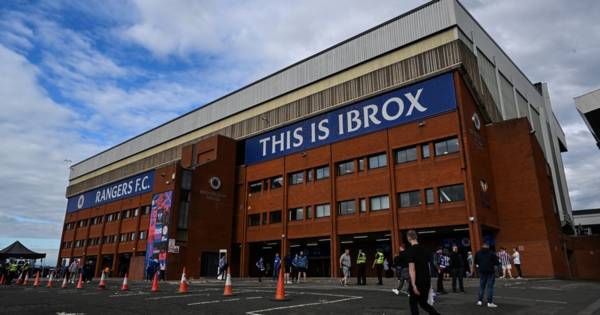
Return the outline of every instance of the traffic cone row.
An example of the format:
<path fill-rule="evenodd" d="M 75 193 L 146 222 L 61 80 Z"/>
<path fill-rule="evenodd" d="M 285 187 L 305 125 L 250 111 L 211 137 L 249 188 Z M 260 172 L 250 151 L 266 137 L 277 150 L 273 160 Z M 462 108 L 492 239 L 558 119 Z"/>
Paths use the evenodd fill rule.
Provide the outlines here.
<path fill-rule="evenodd" d="M 101 289 L 106 289 L 106 281 L 105 274 L 103 271 L 101 277 L 99 284 L 98 288 L 99 287 Z"/>
<path fill-rule="evenodd" d="M 125 274 L 122 285 L 120 289 L 122 291 L 128 291 L 129 289 L 128 283 L 128 279 L 127 274 Z"/>
<path fill-rule="evenodd" d="M 152 283 L 151 292 L 157 292 L 159 291 L 158 284 L 158 273 L 157 271 L 154 275 L 153 281 Z"/>
<path fill-rule="evenodd" d="M 187 293 L 188 291 L 188 285 L 186 275 L 186 271 L 185 266 L 183 269 L 178 292 L 181 293 Z"/>
<path fill-rule="evenodd" d="M 48 279 L 47 285 L 46 286 L 47 288 L 51 288 L 52 286 L 53 277 L 53 273 L 50 273 L 50 275 Z"/>
<path fill-rule="evenodd" d="M 33 285 L 35 287 L 39 287 L 40 285 L 40 275 L 39 270 L 36 274 L 36 275 Z"/>
<path fill-rule="evenodd" d="M 63 280 L 61 287 L 61 289 L 66 289 L 68 285 L 67 277 L 68 276 L 64 275 Z"/>
<path fill-rule="evenodd" d="M 82 274 L 80 274 L 76 287 L 76 289 L 83 289 L 83 281 Z"/>
<path fill-rule="evenodd" d="M 29 272 L 25 272 L 24 280 L 23 281 L 21 285 L 25 286 L 28 285 L 29 278 L 28 273 Z"/>
<path fill-rule="evenodd" d="M 231 279 L 230 269 L 228 266 L 227 270 L 226 279 L 223 296 L 233 296 L 232 282 Z"/>
<path fill-rule="evenodd" d="M 0 276 L 0 285 L 4 285 L 5 283 L 5 278 L 3 274 Z"/>

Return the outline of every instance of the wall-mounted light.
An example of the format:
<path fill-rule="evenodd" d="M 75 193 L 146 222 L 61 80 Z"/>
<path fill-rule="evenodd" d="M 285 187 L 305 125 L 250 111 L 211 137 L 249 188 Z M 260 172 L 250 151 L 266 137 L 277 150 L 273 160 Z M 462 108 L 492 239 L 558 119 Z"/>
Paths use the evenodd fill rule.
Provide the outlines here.
<path fill-rule="evenodd" d="M 419 121 L 418 126 L 420 127 L 424 127 L 425 125 L 425 121 Z"/>

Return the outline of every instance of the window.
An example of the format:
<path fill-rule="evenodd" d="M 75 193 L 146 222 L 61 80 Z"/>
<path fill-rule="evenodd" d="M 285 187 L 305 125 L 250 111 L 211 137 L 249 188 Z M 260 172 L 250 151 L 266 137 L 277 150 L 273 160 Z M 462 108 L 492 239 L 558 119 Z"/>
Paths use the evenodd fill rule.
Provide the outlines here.
<path fill-rule="evenodd" d="M 249 184 L 249 190 L 248 188 L 249 193 L 253 193 L 260 192 L 262 189 L 262 182 L 260 181 L 256 182 L 254 182 Z"/>
<path fill-rule="evenodd" d="M 365 198 L 361 198 L 360 200 L 359 198 L 360 212 L 366 212 L 366 200 Z"/>
<path fill-rule="evenodd" d="M 136 237 L 136 233 L 134 232 L 130 232 L 129 235 L 129 241 L 134 241 Z"/>
<path fill-rule="evenodd" d="M 410 162 L 418 160 L 417 159 L 416 147 L 409 147 L 411 148 L 406 148 L 398 150 L 397 149 L 395 156 L 397 165 L 398 164 Z"/>
<path fill-rule="evenodd" d="M 273 211 L 269 213 L 269 223 L 272 224 L 281 223 L 282 221 L 281 210 L 276 210 L 278 211 Z"/>
<path fill-rule="evenodd" d="M 358 158 L 358 171 L 360 172 L 364 171 L 365 167 L 364 162 L 364 158 L 360 158 L 359 160 Z"/>
<path fill-rule="evenodd" d="M 120 235 L 120 242 L 124 242 L 127 241 L 127 235 L 128 234 L 124 233 Z"/>
<path fill-rule="evenodd" d="M 306 208 L 306 219 L 311 219 L 312 217 L 312 208 L 313 207 L 309 206 L 307 207 Z"/>
<path fill-rule="evenodd" d="M 315 208 L 316 214 L 315 212 L 315 217 L 318 218 L 322 217 L 326 217 L 330 216 L 330 205 L 328 204 L 320 204 L 322 205 L 317 205 Z"/>
<path fill-rule="evenodd" d="M 316 169 L 316 179 L 319 180 L 327 178 L 329 178 L 329 166 L 325 166 Z"/>
<path fill-rule="evenodd" d="M 421 145 L 422 157 L 423 159 L 427 159 L 431 157 L 430 156 L 429 144 L 423 144 Z"/>
<path fill-rule="evenodd" d="M 267 213 L 265 212 L 266 213 L 262 213 L 262 225 L 266 225 L 267 223 Z"/>
<path fill-rule="evenodd" d="M 260 225 L 260 214 L 252 214 L 248 215 L 248 226 L 256 226 Z"/>
<path fill-rule="evenodd" d="M 144 215 L 148 215 L 150 212 L 150 206 L 148 205 L 146 206 L 142 206 L 143 211 L 142 214 Z"/>
<path fill-rule="evenodd" d="M 278 176 L 278 177 L 271 178 L 271 182 L 270 189 L 274 189 L 281 188 L 283 185 L 283 178 L 282 176 Z"/>
<path fill-rule="evenodd" d="M 310 169 L 308 170 L 307 171 L 307 182 L 309 182 L 313 181 L 313 171 L 314 170 Z"/>
<path fill-rule="evenodd" d="M 387 166 L 387 160 L 386 155 L 387 154 L 383 153 L 378 155 L 372 156 L 368 158 L 369 163 L 368 164 L 369 169 L 372 169 L 379 168 Z"/>
<path fill-rule="evenodd" d="M 434 204 L 434 198 L 433 189 L 431 188 L 427 188 L 426 190 L 425 188 L 426 204 L 429 205 Z"/>
<path fill-rule="evenodd" d="M 449 155 L 447 154 L 455 153 L 459 151 L 458 139 L 456 138 L 451 138 L 453 139 L 449 139 L 441 141 L 435 143 L 435 155 L 438 156 Z"/>
<path fill-rule="evenodd" d="M 420 195 L 420 191 L 418 190 L 413 190 L 415 191 L 404 192 L 399 194 L 399 201 L 400 199 L 399 207 L 402 208 L 413 207 L 418 206 L 421 204 Z"/>
<path fill-rule="evenodd" d="M 116 213 L 115 214 L 114 212 L 113 217 L 115 221 L 120 219 L 121 217 L 121 213 L 119 212 Z"/>
<path fill-rule="evenodd" d="M 456 185 L 447 186 L 443 187 L 440 187 L 438 191 L 439 197 L 439 202 L 441 203 L 445 203 L 459 201 L 464 201 L 464 185 L 462 184 L 458 184 Z"/>
<path fill-rule="evenodd" d="M 370 197 L 370 210 L 372 211 L 376 211 L 389 209 L 389 198 L 390 197 L 387 195 L 382 196 Z"/>
<path fill-rule="evenodd" d="M 337 168 L 338 176 L 348 175 L 349 174 L 354 173 L 354 161 L 345 161 L 347 162 L 342 162 L 337 165 Z"/>
<path fill-rule="evenodd" d="M 295 185 L 300 184 L 304 182 L 304 173 L 303 171 L 295 173 L 291 174 L 290 173 L 289 180 L 290 185 Z"/>
<path fill-rule="evenodd" d="M 341 215 L 349 215 L 355 213 L 356 209 L 356 205 L 355 200 L 349 200 L 345 201 L 342 201 L 338 202 L 338 214 Z"/>
<path fill-rule="evenodd" d="M 141 240 L 145 240 L 146 238 L 146 236 L 147 232 L 145 231 L 140 231 L 139 234 L 139 239 Z"/>
<path fill-rule="evenodd" d="M 300 221 L 304 219 L 304 210 L 301 206 L 300 208 L 297 208 L 289 209 L 288 217 L 288 221 Z"/>
<path fill-rule="evenodd" d="M 106 215 L 106 222 L 112 222 L 113 220 L 113 214 L 110 214 Z"/>
<path fill-rule="evenodd" d="M 135 217 L 139 216 L 140 212 L 140 208 L 136 208 L 134 211 L 134 217 Z"/>
<path fill-rule="evenodd" d="M 121 217 L 125 219 L 130 217 L 131 215 L 131 210 L 125 210 L 124 212 L 123 210 Z"/>

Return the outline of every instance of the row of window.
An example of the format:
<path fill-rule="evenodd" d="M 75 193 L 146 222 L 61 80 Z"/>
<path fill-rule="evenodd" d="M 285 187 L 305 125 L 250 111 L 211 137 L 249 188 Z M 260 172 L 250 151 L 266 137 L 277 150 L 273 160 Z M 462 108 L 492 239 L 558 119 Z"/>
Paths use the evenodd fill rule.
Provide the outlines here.
<path fill-rule="evenodd" d="M 368 198 L 369 211 L 378 211 L 390 209 L 390 202 L 388 194 L 366 198 L 360 198 L 358 201 L 358 212 L 367 213 L 367 200 Z M 464 201 L 464 184 L 457 184 L 448 186 L 438 187 L 438 197 L 439 203 L 447 203 L 460 201 Z M 254 226 L 281 223 L 281 210 L 268 212 L 254 214 L 248 215 L 248 226 Z M 416 207 L 422 205 L 422 197 L 421 190 L 406 191 L 397 194 L 398 208 L 403 208 Z M 288 209 L 288 221 L 301 221 L 305 219 L 311 219 L 313 216 L 313 210 L 311 206 Z M 338 201 L 337 206 L 337 213 L 341 216 L 354 214 L 357 210 L 357 204 L 355 199 Z M 330 204 L 322 204 L 315 206 L 314 217 L 318 218 L 330 216 Z M 434 192 L 433 188 L 428 188 L 424 190 L 425 202 L 428 206 L 434 204 Z"/>
<path fill-rule="evenodd" d="M 288 181 L 289 185 L 297 185 L 305 182 L 312 182 L 314 179 L 319 180 L 329 178 L 329 165 L 296 172 L 288 174 Z M 429 142 L 424 144 L 416 145 L 399 149 L 394 151 L 394 155 L 396 164 L 412 162 L 417 160 L 417 150 L 420 148 L 422 159 L 427 159 L 431 157 Z M 268 186 L 271 190 L 283 187 L 283 176 L 277 176 L 269 179 L 260 180 L 249 183 L 248 189 L 249 193 L 256 193 L 262 191 L 266 191 Z M 435 156 L 442 156 L 454 153 L 459 152 L 459 147 L 458 138 L 452 138 L 434 142 Z M 368 169 L 375 169 L 388 166 L 386 153 L 380 153 L 366 157 L 367 165 Z M 355 164 L 354 160 L 348 160 L 336 164 L 337 175 L 341 176 L 355 173 Z M 357 163 L 358 172 L 365 171 L 365 158 L 358 158 Z"/>
<path fill-rule="evenodd" d="M 138 208 L 130 209 L 109 214 L 105 215 L 96 216 L 88 219 L 84 219 L 77 221 L 70 222 L 65 224 L 65 230 L 70 230 L 70 229 L 86 227 L 88 224 L 93 225 L 100 224 L 105 221 L 108 222 L 117 221 L 120 219 L 126 219 L 132 217 L 136 217 L 140 215 L 148 215 L 150 212 L 150 206 L 146 205 Z"/>
<path fill-rule="evenodd" d="M 68 241 L 63 242 L 62 247 L 63 249 L 72 248 L 70 247 L 77 248 L 88 246 L 94 246 L 102 244 L 110 244 L 115 243 L 118 237 L 119 241 L 122 242 L 134 241 L 136 238 L 140 240 L 145 240 L 147 237 L 147 231 L 141 231 L 135 232 L 122 233 L 119 235 L 107 235 L 102 237 L 98 237 L 86 239 L 78 240 L 72 242 Z"/>

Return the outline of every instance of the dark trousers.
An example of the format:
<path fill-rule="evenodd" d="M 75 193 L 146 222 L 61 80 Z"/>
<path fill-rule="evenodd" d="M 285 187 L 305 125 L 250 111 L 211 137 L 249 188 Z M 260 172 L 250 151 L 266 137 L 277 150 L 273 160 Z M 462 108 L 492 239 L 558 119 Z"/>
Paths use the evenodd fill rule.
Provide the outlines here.
<path fill-rule="evenodd" d="M 464 274 L 464 270 L 463 268 L 459 268 L 457 269 L 453 269 L 451 270 L 452 280 L 452 289 L 455 293 L 456 291 L 456 287 L 457 281 L 458 279 L 459 288 L 461 292 L 464 292 L 463 281 Z"/>
<path fill-rule="evenodd" d="M 430 288 L 430 285 L 417 285 L 420 295 L 416 295 L 411 284 L 409 284 L 409 289 L 410 293 L 409 302 L 411 314 L 415 315 L 419 315 L 419 306 L 426 312 L 429 314 L 439 314 L 435 308 L 427 303 L 428 296 Z"/>
<path fill-rule="evenodd" d="M 357 285 L 366 285 L 366 264 L 364 263 L 359 263 L 361 264 L 357 264 L 358 269 L 357 278 Z"/>
<path fill-rule="evenodd" d="M 437 276 L 437 292 L 444 292 L 443 281 L 444 273 L 444 269 L 440 269 Z"/>
<path fill-rule="evenodd" d="M 518 277 L 522 277 L 521 265 L 519 264 L 515 264 L 515 267 L 517 271 L 518 275 Z"/>
<path fill-rule="evenodd" d="M 486 288 L 487 290 L 487 303 L 493 303 L 493 294 L 495 279 L 495 274 L 493 273 L 480 273 L 480 282 L 479 295 L 478 300 L 483 302 L 483 296 L 485 292 Z"/>
<path fill-rule="evenodd" d="M 159 273 L 160 280 L 165 281 L 165 270 L 160 270 L 160 275 Z"/>
<path fill-rule="evenodd" d="M 376 264 L 375 267 L 376 267 L 376 271 L 378 279 L 378 285 L 382 285 L 383 268 L 383 264 Z"/>

